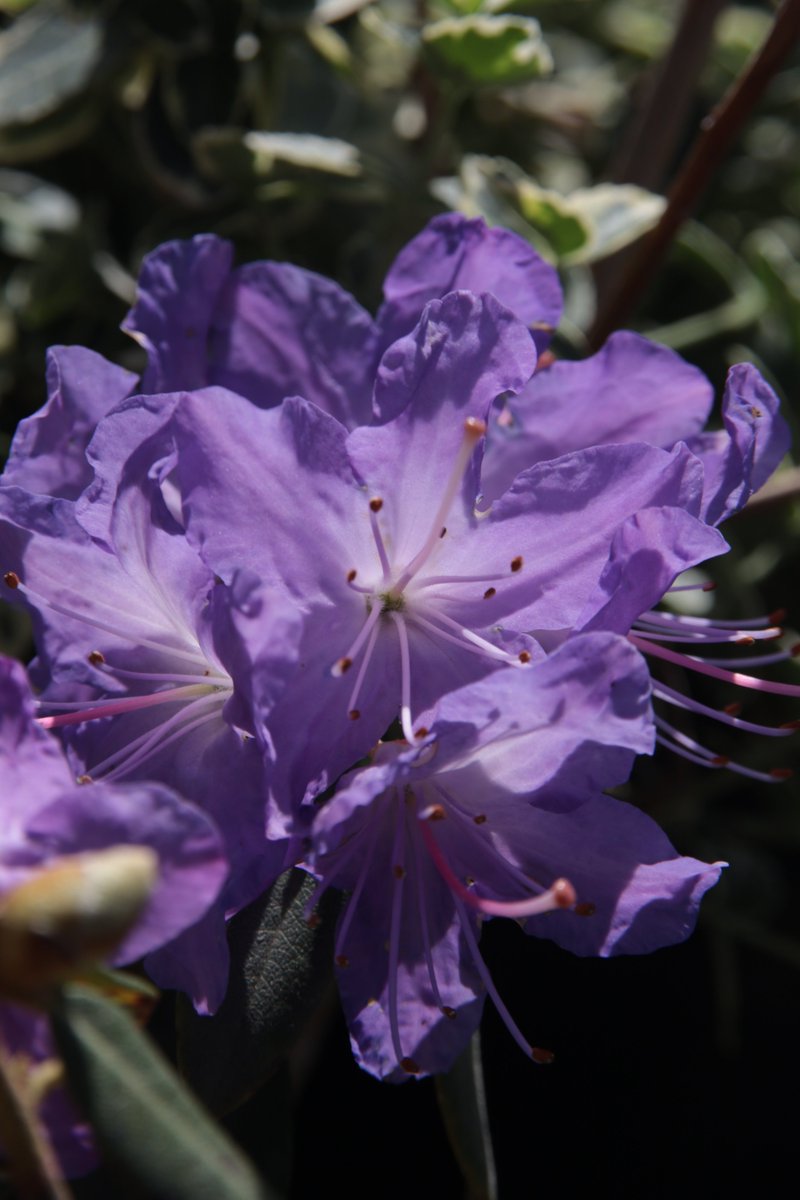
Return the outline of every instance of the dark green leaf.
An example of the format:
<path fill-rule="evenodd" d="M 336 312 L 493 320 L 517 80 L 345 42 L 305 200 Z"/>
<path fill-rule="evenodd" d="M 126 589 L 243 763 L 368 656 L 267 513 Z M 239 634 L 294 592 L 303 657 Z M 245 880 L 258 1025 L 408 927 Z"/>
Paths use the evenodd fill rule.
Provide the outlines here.
<path fill-rule="evenodd" d="M 214 1018 L 198 1017 L 186 1003 L 181 1006 L 179 1032 L 179 1062 L 193 1088 L 216 1112 L 229 1112 L 269 1077 L 295 1040 L 324 993 L 332 977 L 333 930 L 339 905 L 338 895 L 327 893 L 319 908 L 320 924 L 311 929 L 304 917 L 304 908 L 316 884 L 306 873 L 295 870 L 281 877 L 268 893 L 232 920 L 229 931 L 231 955 L 230 983 L 225 1001 Z"/>
<path fill-rule="evenodd" d="M 436 1077 L 436 1089 L 441 1112 L 452 1148 L 466 1180 L 469 1200 L 497 1200 L 497 1182 L 486 1103 L 481 1056 L 480 1035 L 476 1032 L 468 1045 L 449 1072 Z"/>
<path fill-rule="evenodd" d="M 153 1044 L 121 1008 L 92 991 L 78 985 L 65 986 L 52 1019 L 55 1038 L 64 1061 L 68 1084 L 80 1107 L 90 1121 L 110 1161 L 123 1168 L 129 1181 L 149 1200 L 268 1200 L 268 1196 L 249 1164 L 188 1091 Z"/>

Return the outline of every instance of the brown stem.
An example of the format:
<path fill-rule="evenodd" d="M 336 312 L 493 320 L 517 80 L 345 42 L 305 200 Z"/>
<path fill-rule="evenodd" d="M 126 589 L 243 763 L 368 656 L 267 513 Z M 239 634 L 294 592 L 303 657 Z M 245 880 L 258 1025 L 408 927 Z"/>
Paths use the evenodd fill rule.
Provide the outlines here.
<path fill-rule="evenodd" d="M 611 332 L 626 321 L 681 225 L 694 210 L 702 193 L 721 164 L 760 97 L 800 36 L 800 0 L 782 0 L 770 32 L 761 48 L 752 58 L 718 105 L 703 119 L 700 130 L 677 175 L 667 197 L 667 207 L 658 225 L 643 241 L 628 269 L 623 273 L 615 290 L 606 298 L 589 336 L 590 345 L 596 350 Z"/>

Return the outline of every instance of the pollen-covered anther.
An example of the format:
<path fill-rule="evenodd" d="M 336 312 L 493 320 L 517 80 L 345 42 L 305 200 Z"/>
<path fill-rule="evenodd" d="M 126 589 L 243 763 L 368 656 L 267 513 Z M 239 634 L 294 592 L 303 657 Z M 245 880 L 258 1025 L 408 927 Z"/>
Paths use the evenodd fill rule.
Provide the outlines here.
<path fill-rule="evenodd" d="M 352 659 L 345 656 L 336 661 L 332 669 L 332 674 L 338 677 L 345 674 L 352 667 L 353 663 Z"/>
<path fill-rule="evenodd" d="M 522 556 L 518 555 L 511 561 L 510 565 L 510 569 L 513 573 L 517 573 L 522 569 L 524 560 Z"/>
<path fill-rule="evenodd" d="M 734 640 L 736 645 L 745 646 L 749 646 L 755 644 L 755 639 L 751 636 L 745 635 Z"/>
<path fill-rule="evenodd" d="M 732 703 L 725 706 L 723 710 L 726 715 L 733 717 L 737 717 L 741 714 L 743 707 L 740 703 Z"/>
<path fill-rule="evenodd" d="M 779 727 L 783 729 L 796 730 L 800 729 L 800 720 L 795 719 L 784 723 Z"/>
<path fill-rule="evenodd" d="M 400 1062 L 400 1066 L 405 1073 L 411 1075 L 418 1075 L 422 1072 L 419 1066 L 411 1057 L 404 1057 Z"/>
<path fill-rule="evenodd" d="M 445 536 L 447 532 L 447 528 L 446 526 L 442 526 L 439 536 L 440 539 L 445 537 Z"/>
<path fill-rule="evenodd" d="M 769 771 L 770 776 L 774 779 L 781 781 L 784 781 L 793 778 L 795 772 L 790 768 L 774 768 Z"/>
<path fill-rule="evenodd" d="M 484 421 L 478 418 L 472 417 L 467 417 L 464 423 L 464 427 L 465 435 L 475 441 L 486 434 L 487 427 Z"/>
<path fill-rule="evenodd" d="M 380 497 L 373 497 L 369 502 L 370 510 L 374 513 L 380 512 L 383 506 L 383 499 Z"/>
<path fill-rule="evenodd" d="M 76 777 L 76 783 L 83 785 L 89 784 L 93 783 L 93 779 L 91 775 L 87 774 L 82 774 Z"/>
<path fill-rule="evenodd" d="M 316 912 L 312 912 L 306 919 L 307 926 L 311 929 L 315 929 L 321 924 L 321 918 Z"/>
<path fill-rule="evenodd" d="M 357 569 L 352 569 L 348 571 L 346 578 L 348 583 L 352 583 L 356 579 L 357 575 Z"/>
<path fill-rule="evenodd" d="M 576 903 L 577 897 L 573 886 L 567 879 L 559 878 L 552 886 L 551 891 L 555 905 L 560 908 L 570 908 Z"/>
<path fill-rule="evenodd" d="M 348 715 L 349 719 L 353 721 L 360 719 L 361 715 L 360 710 L 354 708 L 354 709 L 349 710 Z"/>
<path fill-rule="evenodd" d="M 527 651 L 521 651 L 518 656 L 519 662 L 524 665 L 530 663 L 532 655 Z"/>
<path fill-rule="evenodd" d="M 723 755 L 717 755 L 709 760 L 711 766 L 722 767 L 728 766 L 730 762 L 730 757 Z"/>
<path fill-rule="evenodd" d="M 431 805 L 422 815 L 426 821 L 439 821 L 445 818 L 445 811 L 442 805 L 438 804 Z"/>
<path fill-rule="evenodd" d="M 430 730 L 426 727 L 422 726 L 416 730 L 414 735 L 416 739 L 423 739 L 428 736 Z"/>
<path fill-rule="evenodd" d="M 497 589 L 493 587 L 489 587 L 484 593 L 483 598 L 486 599 L 490 599 L 496 595 Z"/>
<path fill-rule="evenodd" d="M 106 660 L 101 651 L 97 650 L 92 650 L 87 656 L 87 660 L 91 665 L 98 666 L 105 664 Z"/>
<path fill-rule="evenodd" d="M 14 589 L 18 588 L 20 585 L 20 577 L 15 571 L 9 571 L 4 573 L 3 579 L 5 583 L 9 588 Z"/>
<path fill-rule="evenodd" d="M 441 1007 L 441 1011 L 446 1017 L 450 1019 L 454 1019 L 457 1015 L 456 1010 L 449 1006 L 443 1005 Z"/>
<path fill-rule="evenodd" d="M 530 1052 L 532 1060 L 539 1065 L 551 1065 L 555 1060 L 555 1055 L 552 1051 L 538 1047 L 531 1047 Z"/>
<path fill-rule="evenodd" d="M 404 879 L 406 875 L 405 868 L 399 864 L 395 864 L 392 869 L 393 874 L 396 880 L 400 880 Z"/>
<path fill-rule="evenodd" d="M 350 961 L 347 956 L 341 954 L 335 955 L 335 961 L 336 965 L 343 969 L 349 967 Z"/>
<path fill-rule="evenodd" d="M 759 419 L 763 416 L 763 412 L 756 406 L 751 406 L 749 411 L 751 416 L 755 419 Z"/>
<path fill-rule="evenodd" d="M 715 581 L 708 581 L 703 585 L 702 590 L 704 592 L 710 592 L 716 590 L 718 585 Z"/>
<path fill-rule="evenodd" d="M 487 821 L 487 816 L 484 814 L 478 814 L 472 819 L 476 825 L 481 825 Z"/>
<path fill-rule="evenodd" d="M 590 917 L 596 914 L 596 907 L 594 903 L 590 902 L 580 902 L 574 906 L 573 912 L 577 915 L 583 917 Z"/>

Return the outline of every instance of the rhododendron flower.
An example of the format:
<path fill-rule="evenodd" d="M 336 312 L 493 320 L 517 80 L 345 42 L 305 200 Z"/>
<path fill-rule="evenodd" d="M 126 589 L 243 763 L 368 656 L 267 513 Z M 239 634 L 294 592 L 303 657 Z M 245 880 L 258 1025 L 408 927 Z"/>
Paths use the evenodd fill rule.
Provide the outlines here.
<path fill-rule="evenodd" d="M 390 743 L 380 746 L 371 765 L 347 775 L 313 822 L 307 866 L 321 880 L 311 903 L 330 885 L 351 893 L 339 923 L 335 952 L 340 990 L 357 1059 L 371 1073 L 394 1080 L 448 1069 L 474 1030 L 487 990 L 516 1041 L 539 1062 L 547 1056 L 532 1048 L 497 994 L 476 943 L 480 919 L 501 916 L 524 921 L 528 932 L 549 938 L 581 955 L 646 952 L 685 938 L 691 930 L 702 894 L 718 879 L 721 867 L 678 856 L 661 830 L 644 813 L 599 791 L 625 779 L 634 754 L 651 752 L 653 741 L 646 665 L 622 638 L 593 633 L 574 638 L 528 672 L 498 671 L 443 698 L 422 744 Z"/>

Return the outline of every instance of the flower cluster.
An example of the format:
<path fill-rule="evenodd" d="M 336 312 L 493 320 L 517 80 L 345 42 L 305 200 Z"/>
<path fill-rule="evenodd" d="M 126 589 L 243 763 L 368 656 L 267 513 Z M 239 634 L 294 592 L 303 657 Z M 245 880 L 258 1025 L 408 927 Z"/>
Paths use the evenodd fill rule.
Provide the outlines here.
<path fill-rule="evenodd" d="M 728 549 L 717 525 L 744 504 L 780 461 L 789 440 L 772 392 L 752 366 L 733 368 L 723 398 L 721 431 L 703 432 L 713 398 L 704 376 L 669 350 L 623 332 L 585 362 L 556 362 L 547 348 L 562 302 L 556 274 L 516 235 L 453 215 L 436 218 L 401 254 L 390 271 L 375 320 L 333 282 L 283 263 L 257 263 L 232 270 L 230 246 L 211 235 L 160 247 L 146 260 L 127 328 L 147 352 L 141 381 L 80 347 L 50 352 L 47 405 L 20 426 L 0 488 L 0 560 L 10 598 L 26 605 L 36 628 L 35 702 L 22 698 L 15 668 L 2 701 L 4 748 L 25 780 L 0 862 L 114 843 L 156 845 L 156 812 L 182 843 L 198 880 L 190 913 L 161 880 L 144 936 L 117 954 L 141 958 L 157 984 L 185 989 L 201 1012 L 214 1012 L 227 986 L 226 921 L 294 863 L 318 880 L 308 913 L 328 886 L 348 892 L 336 938 L 336 968 L 357 1059 L 372 1074 L 396 1080 L 446 1069 L 468 1040 L 488 991 L 518 1043 L 542 1061 L 497 995 L 477 944 L 482 920 L 504 915 L 580 954 L 642 953 L 685 937 L 721 867 L 680 856 L 646 814 L 605 794 L 658 739 L 709 767 L 723 761 L 651 711 L 651 696 L 753 730 L 733 712 L 716 713 L 651 679 L 642 652 L 746 685 L 799 694 L 683 651 L 778 636 L 772 619 L 734 624 L 680 617 L 656 607 L 682 572 Z M 197 853 L 199 829 L 214 852 Z"/>

